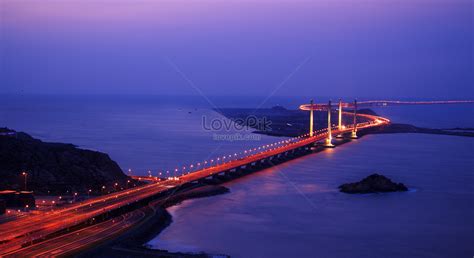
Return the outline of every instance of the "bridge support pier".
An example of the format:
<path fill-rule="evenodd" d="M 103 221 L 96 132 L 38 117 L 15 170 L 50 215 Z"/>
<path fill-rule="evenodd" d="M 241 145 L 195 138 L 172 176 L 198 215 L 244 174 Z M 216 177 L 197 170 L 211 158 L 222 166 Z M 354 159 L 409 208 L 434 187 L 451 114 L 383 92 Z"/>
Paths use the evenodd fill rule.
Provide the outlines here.
<path fill-rule="evenodd" d="M 351 133 L 351 138 L 353 139 L 357 139 L 357 100 L 354 100 L 354 104 L 353 121 L 353 129 Z"/>
<path fill-rule="evenodd" d="M 246 173 L 245 172 L 245 171 L 239 168 L 235 168 L 233 174 L 238 175 L 236 176 L 241 176 Z"/>
<path fill-rule="evenodd" d="M 257 162 L 254 162 L 250 164 L 250 169 L 253 171 L 251 172 L 258 170 L 259 170 L 260 166 L 260 161 L 255 161 Z"/>
<path fill-rule="evenodd" d="M 265 159 L 264 159 L 260 162 L 259 163 L 261 169 L 268 168 L 266 167 L 271 167 L 272 163 L 270 159 L 270 157 L 269 157 Z"/>
<path fill-rule="evenodd" d="M 282 155 L 276 155 L 278 156 L 274 156 L 272 160 L 272 163 L 276 165 L 279 164 L 283 163 L 285 160 L 284 156 Z"/>
<path fill-rule="evenodd" d="M 287 161 L 290 157 L 288 152 L 284 152 L 286 153 L 282 153 L 278 159 L 284 162 L 285 161 Z"/>
<path fill-rule="evenodd" d="M 327 128 L 328 133 L 324 146 L 329 148 L 333 148 L 335 146 L 332 143 L 332 131 L 331 114 L 331 100 L 330 102 L 329 100 L 327 109 L 328 111 L 328 130 Z"/>
<path fill-rule="evenodd" d="M 227 181 L 233 178 L 228 174 L 228 171 L 226 171 L 224 172 L 212 175 L 212 179 L 208 180 L 207 179 L 207 183 L 219 183 Z"/>
<path fill-rule="evenodd" d="M 314 128 L 312 127 L 314 127 L 313 116 L 313 101 L 311 98 L 310 104 L 311 102 L 310 117 L 310 121 L 309 136 L 312 137 L 313 137 L 314 132 Z"/>
<path fill-rule="evenodd" d="M 339 99 L 338 112 L 338 130 L 341 131 L 343 130 L 342 121 L 342 101 L 343 100 Z M 335 137 L 338 138 L 342 138 L 344 137 L 342 133 L 340 133 Z"/>

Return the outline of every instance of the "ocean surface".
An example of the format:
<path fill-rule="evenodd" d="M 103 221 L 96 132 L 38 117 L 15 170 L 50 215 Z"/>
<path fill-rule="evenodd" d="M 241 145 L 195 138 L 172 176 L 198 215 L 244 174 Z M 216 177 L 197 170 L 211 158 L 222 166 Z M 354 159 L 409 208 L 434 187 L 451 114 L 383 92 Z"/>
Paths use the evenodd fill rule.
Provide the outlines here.
<path fill-rule="evenodd" d="M 173 223 L 149 243 L 155 248 L 179 251 L 221 253 L 237 257 L 473 257 L 474 248 L 474 139 L 465 137 L 413 134 L 394 134 L 390 135 L 370 135 L 336 148 L 303 157 L 225 184 L 232 192 L 223 195 L 186 201 L 169 209 L 173 217 Z M 73 143 L 81 148 L 92 149 L 108 153 L 127 172 L 130 168 L 133 174 L 159 173 L 277 141 L 282 138 L 251 134 L 251 130 L 207 130 L 203 123 L 215 120 L 227 120 L 212 109 L 226 107 L 269 107 L 278 104 L 295 109 L 306 98 L 284 99 L 274 98 L 262 104 L 263 99 L 212 98 L 208 100 L 191 97 L 121 96 L 68 96 L 0 95 L 0 125 L 25 132 L 45 141 Z M 435 128 L 474 127 L 474 105 L 442 105 L 436 106 L 413 106 L 381 108 L 374 110 L 394 121 Z M 411 191 L 404 193 L 349 195 L 337 192 L 337 186 L 346 182 L 356 181 L 376 171 L 408 186 Z M 241 135 L 244 140 L 215 140 L 215 134 Z"/>

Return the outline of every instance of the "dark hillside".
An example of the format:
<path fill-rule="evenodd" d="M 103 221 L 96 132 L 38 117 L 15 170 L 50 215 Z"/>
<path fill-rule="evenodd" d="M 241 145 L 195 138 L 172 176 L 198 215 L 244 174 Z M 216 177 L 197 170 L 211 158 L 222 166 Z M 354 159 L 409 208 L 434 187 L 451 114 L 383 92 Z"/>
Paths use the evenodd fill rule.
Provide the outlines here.
<path fill-rule="evenodd" d="M 28 172 L 27 179 L 28 190 L 32 190 L 38 193 L 62 193 L 68 191 L 87 192 L 90 188 L 95 192 L 99 192 L 102 185 L 111 186 L 116 182 L 122 185 L 126 182 L 127 178 L 115 161 L 111 160 L 107 154 L 94 151 L 78 149 L 73 144 L 53 143 L 49 143 L 36 139 L 25 133 L 17 132 L 4 128 L 0 128 L 0 178 L 0 189 L 19 189 L 23 188 L 24 177 L 20 175 L 22 171 Z"/>

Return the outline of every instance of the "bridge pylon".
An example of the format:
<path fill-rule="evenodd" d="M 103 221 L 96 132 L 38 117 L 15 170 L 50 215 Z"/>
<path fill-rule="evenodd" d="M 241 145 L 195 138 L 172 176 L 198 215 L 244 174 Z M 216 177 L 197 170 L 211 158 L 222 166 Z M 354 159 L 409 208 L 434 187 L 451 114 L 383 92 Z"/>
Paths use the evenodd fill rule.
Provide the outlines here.
<path fill-rule="evenodd" d="M 331 101 L 329 100 L 327 109 L 328 111 L 328 126 L 327 133 L 328 133 L 327 137 L 325 141 L 325 147 L 334 147 L 334 145 L 332 143 L 332 131 L 331 114 Z"/>
<path fill-rule="evenodd" d="M 339 99 L 338 110 L 338 130 L 341 131 L 343 130 L 342 119 L 342 99 Z M 343 138 L 343 134 L 341 133 L 340 133 L 335 137 L 338 138 Z"/>
<path fill-rule="evenodd" d="M 353 119 L 353 129 L 351 134 L 351 138 L 356 139 L 357 139 L 357 100 L 354 100 L 354 104 Z"/>
<path fill-rule="evenodd" d="M 314 133 L 314 124 L 313 107 L 313 101 L 311 98 L 310 105 L 311 103 L 310 115 L 310 119 L 309 132 L 309 136 L 312 137 L 313 137 Z"/>

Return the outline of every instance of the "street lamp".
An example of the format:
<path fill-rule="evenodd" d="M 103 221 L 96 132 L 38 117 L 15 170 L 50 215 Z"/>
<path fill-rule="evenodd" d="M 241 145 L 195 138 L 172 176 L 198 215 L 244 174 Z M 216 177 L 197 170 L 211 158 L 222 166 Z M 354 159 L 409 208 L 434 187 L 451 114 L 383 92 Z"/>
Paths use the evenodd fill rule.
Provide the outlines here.
<path fill-rule="evenodd" d="M 27 177 L 28 173 L 26 172 L 22 172 L 22 174 L 24 177 L 24 190 L 27 191 Z"/>

